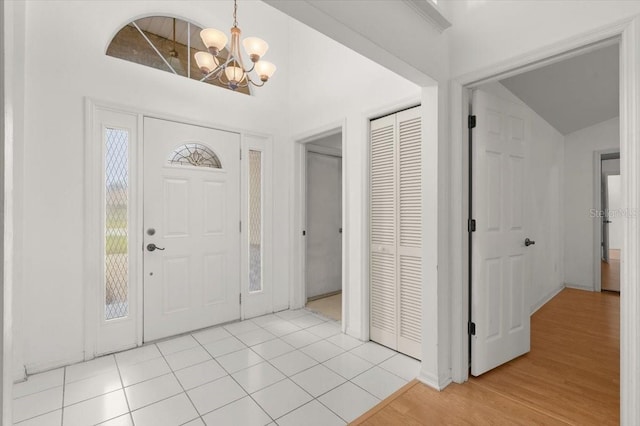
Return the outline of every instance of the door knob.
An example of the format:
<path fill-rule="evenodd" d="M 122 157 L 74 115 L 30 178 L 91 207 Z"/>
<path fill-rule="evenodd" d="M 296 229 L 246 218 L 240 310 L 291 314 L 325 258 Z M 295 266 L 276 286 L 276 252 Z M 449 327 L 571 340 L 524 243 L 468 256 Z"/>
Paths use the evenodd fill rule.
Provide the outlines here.
<path fill-rule="evenodd" d="M 531 240 L 528 238 L 526 238 L 524 243 L 527 247 L 531 245 L 534 245 L 535 243 L 535 241 Z"/>
<path fill-rule="evenodd" d="M 152 252 L 156 250 L 165 250 L 165 248 L 162 248 L 157 246 L 153 243 L 151 243 L 146 246 L 146 247 L 149 252 Z"/>
<path fill-rule="evenodd" d="M 613 222 L 609 220 L 604 220 L 603 223 L 608 224 Z"/>

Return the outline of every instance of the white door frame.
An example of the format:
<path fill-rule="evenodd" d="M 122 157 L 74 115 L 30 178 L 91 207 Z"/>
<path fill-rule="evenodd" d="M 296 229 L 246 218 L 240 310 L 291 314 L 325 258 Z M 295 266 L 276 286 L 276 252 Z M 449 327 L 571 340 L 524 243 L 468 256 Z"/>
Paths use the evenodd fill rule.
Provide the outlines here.
<path fill-rule="evenodd" d="M 602 252 L 601 248 L 603 225 L 601 218 L 599 216 L 593 223 L 593 243 L 594 281 L 593 291 L 598 292 L 602 291 L 601 284 L 601 262 Z M 618 148 L 594 151 L 594 207 L 599 212 L 602 206 L 602 163 L 602 155 L 620 153 Z"/>
<path fill-rule="evenodd" d="M 627 206 L 636 216 L 626 218 L 623 225 L 625 230 L 621 266 L 621 377 L 621 422 L 628 425 L 640 423 L 640 406 L 636 403 L 640 398 L 640 290 L 636 284 L 640 281 L 640 226 L 637 215 L 640 207 L 640 114 L 640 17 L 634 17 L 503 62 L 490 67 L 451 80 L 451 123 L 452 147 L 451 164 L 452 200 L 451 211 L 453 219 L 451 249 L 453 263 L 452 290 L 452 379 L 460 384 L 468 379 L 468 339 L 467 334 L 468 312 L 468 263 L 466 233 L 468 186 L 467 188 L 468 156 L 465 152 L 467 132 L 468 99 L 467 88 L 491 81 L 495 81 L 574 56 L 607 42 L 620 42 L 620 144 L 623 195 Z"/>
<path fill-rule="evenodd" d="M 290 309 L 303 308 L 306 304 L 306 241 L 302 231 L 306 229 L 306 169 L 307 153 L 306 144 L 311 143 L 325 137 L 340 133 L 342 137 L 342 216 L 343 230 L 348 229 L 347 218 L 348 200 L 346 196 L 347 168 L 345 144 L 346 136 L 346 122 L 344 121 L 330 123 L 324 126 L 294 137 L 294 200 L 293 231 L 293 251 L 295 257 L 292 263 L 293 271 L 292 278 L 293 286 L 290 296 Z M 342 246 L 342 266 L 341 274 L 342 304 L 341 311 L 342 319 L 341 324 L 343 333 L 346 329 L 347 295 L 345 289 L 348 258 L 345 234 L 343 231 Z"/>
<path fill-rule="evenodd" d="M 99 292 L 95 283 L 102 281 L 101 270 L 94 267 L 100 249 L 94 238 L 89 238 L 102 232 L 100 225 L 93 218 L 101 214 L 101 208 L 99 181 L 102 171 L 102 159 L 98 150 L 92 149 L 94 130 L 93 118 L 96 110 L 101 109 L 115 112 L 120 114 L 137 116 L 137 139 L 131 142 L 131 148 L 136 154 L 136 161 L 129 166 L 135 173 L 131 175 L 132 183 L 135 178 L 135 186 L 138 194 L 143 194 L 143 149 L 144 133 L 143 118 L 147 117 L 233 132 L 240 134 L 242 140 L 249 136 L 271 141 L 272 135 L 249 130 L 199 121 L 166 113 L 85 97 L 85 204 L 84 237 L 85 257 L 83 275 L 85 284 L 84 347 L 84 360 L 90 360 L 96 357 L 96 332 L 99 326 L 99 318 L 95 314 L 99 309 Z M 138 346 L 143 344 L 143 253 L 140 249 L 137 259 L 136 294 L 135 319 Z M 143 196 L 131 200 L 131 205 L 137 212 L 132 228 L 139 230 L 138 235 L 133 235 L 130 246 L 142 248 L 143 220 Z M 270 214 L 264 218 L 265 233 L 271 233 L 272 222 L 267 220 Z M 263 163 L 269 170 L 264 171 L 271 177 L 272 162 Z M 240 258 L 240 269 L 245 268 L 242 257 Z M 270 259 L 273 253 L 265 253 L 265 259 Z M 271 245 L 265 245 L 265 250 L 272 250 Z M 271 157 L 271 147 L 268 151 Z"/>

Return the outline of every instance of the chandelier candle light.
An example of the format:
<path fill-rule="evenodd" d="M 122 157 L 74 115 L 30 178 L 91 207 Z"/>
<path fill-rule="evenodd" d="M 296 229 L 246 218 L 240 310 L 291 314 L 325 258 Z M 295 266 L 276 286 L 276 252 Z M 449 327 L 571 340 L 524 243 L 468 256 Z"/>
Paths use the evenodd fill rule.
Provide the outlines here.
<path fill-rule="evenodd" d="M 268 44 L 262 39 L 255 37 L 248 37 L 242 40 L 242 44 L 252 63 L 250 70 L 245 68 L 240 50 L 240 39 L 241 31 L 237 24 L 237 0 L 234 0 L 233 25 L 231 29 L 231 40 L 228 57 L 225 59 L 219 56 L 226 45 L 228 40 L 227 36 L 219 30 L 208 28 L 201 31 L 200 35 L 204 44 L 208 50 L 195 53 L 195 59 L 198 66 L 204 75 L 202 80 L 213 79 L 218 79 L 222 84 L 226 84 L 230 89 L 235 90 L 239 87 L 247 87 L 249 83 L 257 87 L 262 87 L 276 71 L 275 65 L 260 58 L 268 51 Z M 262 83 L 255 83 L 248 74 L 254 70 Z"/>

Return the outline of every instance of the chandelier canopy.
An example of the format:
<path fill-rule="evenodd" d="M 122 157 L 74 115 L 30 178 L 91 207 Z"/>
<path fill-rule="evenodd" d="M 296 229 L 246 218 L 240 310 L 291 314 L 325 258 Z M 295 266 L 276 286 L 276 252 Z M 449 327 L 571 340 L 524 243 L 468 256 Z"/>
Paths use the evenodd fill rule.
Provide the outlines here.
<path fill-rule="evenodd" d="M 241 31 L 237 24 L 237 0 L 234 0 L 233 25 L 230 31 L 231 35 L 231 42 L 228 50 L 229 54 L 227 58 L 222 58 L 220 54 L 226 46 L 228 39 L 226 35 L 220 30 L 208 28 L 202 30 L 200 34 L 202 41 L 209 51 L 200 51 L 194 54 L 197 65 L 204 75 L 202 80 L 217 79 L 223 84 L 227 85 L 230 89 L 235 90 L 240 87 L 245 87 L 251 84 L 257 87 L 262 87 L 276 71 L 276 65 L 261 59 L 267 51 L 269 46 L 265 41 L 257 37 L 247 37 L 242 40 L 242 44 L 252 63 L 251 68 L 247 69 L 244 64 L 240 48 L 240 41 Z M 252 80 L 250 74 L 254 70 L 261 83 Z"/>

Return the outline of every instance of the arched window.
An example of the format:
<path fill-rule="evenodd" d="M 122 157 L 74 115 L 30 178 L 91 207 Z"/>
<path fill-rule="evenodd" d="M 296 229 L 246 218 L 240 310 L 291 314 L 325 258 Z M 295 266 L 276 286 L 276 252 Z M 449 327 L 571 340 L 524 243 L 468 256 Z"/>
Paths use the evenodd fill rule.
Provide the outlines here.
<path fill-rule="evenodd" d="M 133 21 L 121 28 L 111 41 L 106 51 L 107 55 L 154 68 L 224 88 L 230 89 L 216 79 L 203 80 L 203 76 L 194 59 L 194 53 L 206 50 L 199 35 L 202 28 L 195 24 L 181 19 L 165 16 L 150 16 Z M 250 94 L 248 87 L 238 88 L 236 92 Z M 219 54 L 223 59 L 229 54 L 226 48 Z"/>
<path fill-rule="evenodd" d="M 188 143 L 177 147 L 169 156 L 168 161 L 170 165 L 184 165 L 198 167 L 204 167 L 222 169 L 222 165 L 218 156 L 207 146 L 197 143 Z"/>

